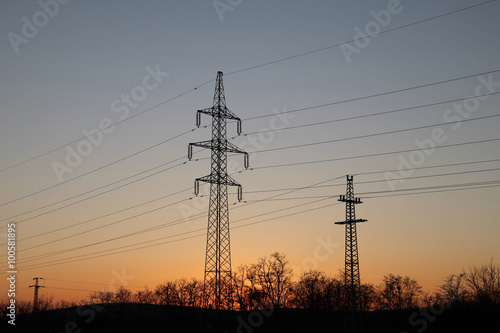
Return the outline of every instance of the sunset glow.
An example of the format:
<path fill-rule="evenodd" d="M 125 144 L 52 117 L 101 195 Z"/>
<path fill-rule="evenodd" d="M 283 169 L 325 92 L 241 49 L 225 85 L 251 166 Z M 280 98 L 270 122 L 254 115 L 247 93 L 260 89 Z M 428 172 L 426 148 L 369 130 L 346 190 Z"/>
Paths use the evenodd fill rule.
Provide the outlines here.
<path fill-rule="evenodd" d="M 204 115 L 196 127 L 196 111 L 212 106 L 216 73 L 223 71 L 227 107 L 242 120 L 242 135 L 237 135 L 235 121 L 227 121 L 227 141 L 250 154 L 250 168 L 244 169 L 242 155 L 229 153 L 228 173 L 243 187 L 243 201 L 238 201 L 236 188 L 229 187 L 232 271 L 278 252 L 285 254 L 297 282 L 301 275 L 315 269 L 335 277 L 344 267 L 345 228 L 334 223 L 345 219 L 345 204 L 337 200 L 346 190 L 346 175 L 354 175 L 354 192 L 364 203 L 356 206 L 356 217 L 368 220 L 357 225 L 361 282 L 378 285 L 388 273 L 415 278 L 427 293 L 434 294 L 447 276 L 499 259 L 500 135 L 500 73 L 498 36 L 500 4 L 494 1 L 398 1 L 359 2 L 243 1 L 225 12 L 210 2 L 72 1 L 59 7 L 28 39 L 25 19 L 34 24 L 47 12 L 35 2 L 9 0 L 0 4 L 1 49 L 0 159 L 0 267 L 8 278 L 8 223 L 15 223 L 16 300 L 32 301 L 34 277 L 42 277 L 40 295 L 78 303 L 97 290 L 113 291 L 122 286 L 134 292 L 176 279 L 203 279 L 207 236 L 208 184 L 201 183 L 199 196 L 193 194 L 194 179 L 210 174 L 210 151 L 195 146 L 192 160 L 188 159 L 188 144 L 211 139 L 211 117 Z M 8 300 L 9 281 L 3 278 L 0 283 L 0 301 Z"/>

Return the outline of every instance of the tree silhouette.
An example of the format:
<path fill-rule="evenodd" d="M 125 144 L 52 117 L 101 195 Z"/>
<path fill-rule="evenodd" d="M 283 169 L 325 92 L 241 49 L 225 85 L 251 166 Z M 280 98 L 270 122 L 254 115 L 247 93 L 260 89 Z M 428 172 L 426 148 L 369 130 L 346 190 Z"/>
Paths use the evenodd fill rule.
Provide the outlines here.
<path fill-rule="evenodd" d="M 486 264 L 479 267 L 474 266 L 470 267 L 468 272 L 465 274 L 464 278 L 466 286 L 473 301 L 483 305 L 496 305 L 500 304 L 500 265 L 496 264 L 491 260 L 490 264 Z"/>
<path fill-rule="evenodd" d="M 253 266 L 256 272 L 256 276 L 261 290 L 267 301 L 269 301 L 273 308 L 278 309 L 286 305 L 292 286 L 292 269 L 288 267 L 288 261 L 285 255 L 275 251 L 269 258 L 263 257 L 259 258 L 258 262 Z"/>
<path fill-rule="evenodd" d="M 422 294 L 422 288 L 417 281 L 407 276 L 394 275 L 392 273 L 383 277 L 383 284 L 379 287 L 378 304 L 378 308 L 385 310 L 395 310 L 415 308 L 418 306 L 418 296 Z"/>
<path fill-rule="evenodd" d="M 342 299 L 343 288 L 343 284 L 341 280 L 326 276 L 326 273 L 315 270 L 311 270 L 310 272 L 302 274 L 298 282 L 294 286 L 293 290 L 294 298 L 293 303 L 295 307 L 304 308 L 311 310 L 341 310 L 343 305 Z"/>

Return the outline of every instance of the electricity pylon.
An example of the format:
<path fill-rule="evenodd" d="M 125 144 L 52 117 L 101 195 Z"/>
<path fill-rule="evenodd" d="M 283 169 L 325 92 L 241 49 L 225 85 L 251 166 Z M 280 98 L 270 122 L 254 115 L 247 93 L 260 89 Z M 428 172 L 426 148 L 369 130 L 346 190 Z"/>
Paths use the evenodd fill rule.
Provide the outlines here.
<path fill-rule="evenodd" d="M 40 277 L 36 277 L 32 279 L 35 280 L 35 285 L 31 285 L 29 286 L 30 288 L 34 287 L 34 296 L 33 307 L 33 311 L 35 312 L 39 310 L 39 306 L 38 293 L 39 293 L 38 289 L 41 288 L 45 288 L 45 286 L 43 286 L 39 285 L 39 279 L 42 280 L 44 279 Z"/>
<path fill-rule="evenodd" d="M 205 182 L 210 184 L 210 193 L 205 264 L 203 302 L 205 307 L 217 310 L 232 309 L 232 283 L 228 199 L 228 186 L 236 186 L 238 190 L 238 200 L 242 199 L 242 186 L 227 174 L 227 153 L 239 153 L 244 154 L 244 167 L 248 168 L 248 154 L 231 143 L 227 141 L 227 119 L 237 121 L 237 133 L 241 134 L 241 120 L 226 107 L 223 83 L 222 77 L 223 73 L 219 71 L 217 75 L 212 107 L 197 111 L 196 118 L 196 125 L 201 126 L 201 114 L 206 114 L 212 117 L 212 140 L 189 144 L 188 158 L 192 159 L 192 146 L 211 149 L 211 174 L 195 179 L 195 195 L 199 193 L 199 182 Z"/>
<path fill-rule="evenodd" d="M 345 324 L 345 332 L 363 332 L 363 326 L 361 314 L 360 285 L 360 277 L 358 251 L 356 224 L 360 222 L 366 222 L 366 219 L 356 219 L 355 214 L 355 205 L 363 202 L 359 199 L 354 197 L 353 182 L 353 176 L 347 175 L 347 184 L 346 195 L 340 195 L 339 201 L 346 203 L 346 220 L 341 222 L 336 222 L 334 224 L 345 225 L 345 251 L 344 300 L 344 304 L 346 313 Z"/>

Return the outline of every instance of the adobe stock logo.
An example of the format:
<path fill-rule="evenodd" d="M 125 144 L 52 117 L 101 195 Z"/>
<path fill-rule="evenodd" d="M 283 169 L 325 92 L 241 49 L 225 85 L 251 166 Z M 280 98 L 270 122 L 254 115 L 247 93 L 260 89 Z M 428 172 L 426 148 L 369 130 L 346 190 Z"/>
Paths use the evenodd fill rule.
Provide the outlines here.
<path fill-rule="evenodd" d="M 327 235 L 325 238 L 318 236 L 316 238 L 317 245 L 316 245 L 312 256 L 309 256 L 303 259 L 300 266 L 293 265 L 292 269 L 296 273 L 300 272 L 301 273 L 298 275 L 309 272 L 313 270 L 317 270 L 320 262 L 324 262 L 330 258 L 334 254 L 335 249 L 339 248 L 340 244 L 335 242 L 332 242 L 331 235 Z"/>
<path fill-rule="evenodd" d="M 62 163 L 56 160 L 51 163 L 52 168 L 60 183 L 64 181 L 64 176 L 70 173 L 82 163 L 84 158 L 92 154 L 94 148 L 99 146 L 103 143 L 105 134 L 110 134 L 115 130 L 116 126 L 111 118 L 103 117 L 95 128 L 88 130 L 84 128 L 81 132 L 84 137 L 73 145 L 68 145 L 65 147 L 66 151 L 66 155 Z M 122 93 L 120 97 L 112 101 L 110 107 L 111 112 L 117 116 L 118 122 L 122 122 L 130 116 L 132 110 L 136 109 L 147 97 L 149 93 L 157 88 L 170 73 L 160 71 L 160 65 L 156 65 L 154 69 L 148 65 L 145 69 L 147 73 L 142 80 L 142 84 L 134 86 L 128 94 Z"/>
<path fill-rule="evenodd" d="M 348 64 L 352 62 L 352 56 L 355 54 L 360 54 L 362 50 L 370 44 L 372 39 L 380 34 L 382 30 L 390 25 L 394 16 L 399 14 L 404 10 L 399 0 L 389 0 L 387 4 L 387 9 L 382 9 L 376 12 L 374 9 L 369 12 L 373 19 L 366 23 L 363 30 L 357 26 L 352 29 L 355 31 L 354 41 L 351 43 L 345 43 L 339 46 Z"/>
<path fill-rule="evenodd" d="M 6 35 L 15 53 L 18 54 L 20 50 L 19 47 L 22 44 L 28 44 L 29 41 L 37 36 L 40 29 L 46 26 L 51 18 L 54 18 L 59 12 L 61 5 L 65 5 L 69 3 L 70 0 L 49 0 L 44 2 L 40 0 L 38 4 L 41 9 L 32 15 L 31 20 L 24 16 L 20 19 L 23 23 L 21 30 L 21 36 L 11 31 Z"/>
<path fill-rule="evenodd" d="M 396 172 L 385 172 L 384 176 L 390 189 L 396 190 L 397 185 L 402 183 L 415 172 L 416 168 L 422 166 L 435 152 L 438 147 L 446 142 L 452 135 L 453 131 L 457 131 L 462 125 L 463 121 L 470 118 L 473 114 L 479 112 L 481 103 L 490 98 L 491 94 L 496 93 L 498 88 L 500 88 L 500 81 L 494 81 L 493 73 L 488 75 L 482 75 L 477 77 L 478 83 L 475 87 L 473 93 L 461 101 L 455 103 L 445 111 L 442 117 L 445 123 L 451 125 L 451 131 L 445 127 L 435 127 L 428 136 L 420 140 L 416 138 L 413 142 L 417 148 L 406 155 L 399 154 L 398 157 L 399 164 Z"/>
<path fill-rule="evenodd" d="M 220 22 L 224 22 L 224 13 L 229 12 L 233 12 L 236 7 L 240 5 L 243 1 L 244 0 L 214 0 L 212 3 L 215 10 L 219 18 Z"/>

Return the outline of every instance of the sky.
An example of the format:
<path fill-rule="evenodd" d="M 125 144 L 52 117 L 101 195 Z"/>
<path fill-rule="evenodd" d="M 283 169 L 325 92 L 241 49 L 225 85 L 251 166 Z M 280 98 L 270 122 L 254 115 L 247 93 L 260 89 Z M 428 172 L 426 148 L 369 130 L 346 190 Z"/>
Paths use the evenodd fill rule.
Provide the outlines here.
<path fill-rule="evenodd" d="M 202 126 L 196 128 L 196 110 L 212 107 L 216 74 L 222 70 L 228 108 L 243 120 L 243 133 L 238 137 L 235 122 L 228 122 L 228 140 L 250 154 L 250 169 L 244 170 L 242 156 L 229 155 L 229 174 L 243 186 L 243 202 L 238 202 L 235 188 L 229 190 L 232 269 L 277 251 L 285 253 L 296 277 L 314 268 L 335 276 L 344 266 L 344 227 L 333 223 L 345 219 L 345 205 L 336 200 L 346 190 L 346 175 L 354 175 L 354 190 L 364 203 L 356 206 L 356 217 L 369 220 L 357 225 L 361 282 L 379 284 L 388 273 L 412 276 L 429 292 L 434 292 L 446 276 L 500 258 L 498 199 L 500 192 L 499 108 L 500 72 L 498 35 L 500 6 L 497 1 L 312 1 L 141 1 L 2 1 L 0 5 L 0 213 L 1 271 L 7 272 L 7 224 L 16 224 L 16 298 L 31 299 L 33 277 L 44 277 L 42 294 L 68 300 L 82 300 L 93 290 L 113 290 L 122 284 L 133 291 L 178 278 L 203 278 L 208 203 L 207 188 L 202 186 L 198 198 L 193 194 L 193 179 L 210 174 L 210 152 L 196 149 L 192 161 L 187 159 L 188 143 L 210 140 L 210 117 L 202 116 Z M 0 280 L 0 299 L 7 299 L 7 279 Z"/>

